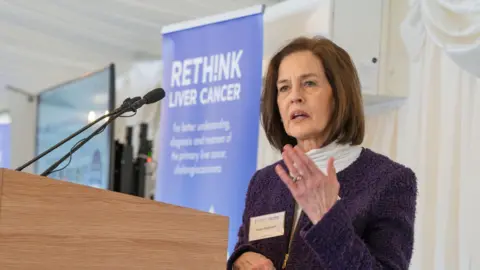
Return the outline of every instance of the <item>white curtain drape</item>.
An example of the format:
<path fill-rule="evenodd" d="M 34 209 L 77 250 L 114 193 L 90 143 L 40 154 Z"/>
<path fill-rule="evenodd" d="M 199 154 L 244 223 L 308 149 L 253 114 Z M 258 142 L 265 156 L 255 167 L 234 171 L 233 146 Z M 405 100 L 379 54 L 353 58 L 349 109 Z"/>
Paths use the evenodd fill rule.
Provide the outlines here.
<path fill-rule="evenodd" d="M 409 30 L 404 32 L 408 51 L 413 58 L 418 58 L 422 51 L 421 49 L 427 34 L 429 39 L 442 49 L 452 60 L 464 70 L 480 78 L 480 36 L 480 0 L 410 0 L 411 6 L 410 12 L 404 22 L 404 27 L 408 27 Z"/>
<path fill-rule="evenodd" d="M 462 1 L 422 0 L 412 2 L 411 9 L 402 26 L 402 34 L 407 49 L 411 57 L 410 74 L 410 89 L 407 103 L 398 111 L 393 111 L 388 114 L 370 117 L 367 123 L 367 135 L 365 145 L 411 167 L 417 173 L 419 190 L 415 248 L 412 269 L 435 270 L 466 269 L 480 269 L 480 234 L 477 229 L 480 224 L 480 214 L 475 210 L 477 194 L 480 194 L 480 155 L 480 78 L 480 53 L 479 49 L 480 25 L 480 1 Z"/>
<path fill-rule="evenodd" d="M 407 102 L 400 110 L 376 116 L 370 116 L 367 120 L 367 134 L 364 145 L 412 168 L 417 173 L 419 189 L 417 212 L 415 250 L 411 269 L 423 270 L 480 269 L 480 249 L 477 244 L 480 240 L 480 234 L 477 229 L 480 224 L 480 215 L 474 210 L 476 195 L 480 193 L 480 156 L 476 153 L 480 152 L 480 80 L 458 66 L 447 54 L 430 39 L 426 39 L 418 60 L 411 65 L 410 92 Z"/>
<path fill-rule="evenodd" d="M 413 269 L 480 269 L 480 249 L 477 244 L 480 239 L 480 234 L 477 229 L 480 224 L 480 215 L 475 210 L 476 196 L 480 191 L 479 177 L 480 169 L 480 126 L 480 1 L 456 0 L 419 0 L 411 2 L 411 8 L 401 28 L 404 42 L 412 60 L 411 69 L 409 103 L 401 110 L 398 126 L 396 159 L 413 167 L 419 177 L 419 194 L 418 217 L 416 227 L 416 244 L 413 265 Z"/>

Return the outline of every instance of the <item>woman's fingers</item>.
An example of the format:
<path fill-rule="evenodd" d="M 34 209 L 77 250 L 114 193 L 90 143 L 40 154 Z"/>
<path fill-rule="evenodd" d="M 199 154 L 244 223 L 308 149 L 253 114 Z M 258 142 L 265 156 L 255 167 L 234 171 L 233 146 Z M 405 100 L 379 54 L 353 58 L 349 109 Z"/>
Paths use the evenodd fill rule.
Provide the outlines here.
<path fill-rule="evenodd" d="M 288 158 L 291 163 L 292 161 L 292 167 L 293 165 L 295 171 L 293 171 L 292 175 L 295 176 L 302 176 L 303 178 L 307 178 L 311 173 L 311 172 L 306 165 L 304 160 L 300 157 L 294 149 L 294 148 L 289 145 L 284 146 L 284 152 L 286 157 Z"/>
<path fill-rule="evenodd" d="M 291 175 L 296 176 L 298 176 L 299 173 L 296 167 L 296 164 L 294 164 L 294 161 L 292 157 L 287 149 L 287 146 L 285 146 L 283 151 L 282 154 L 283 159 Z"/>
<path fill-rule="evenodd" d="M 312 175 L 316 173 L 318 169 L 314 162 L 306 155 L 304 150 L 299 146 L 298 145 L 294 147 L 293 150 L 298 158 L 303 162 L 303 164 L 305 167 L 308 174 Z"/>
<path fill-rule="evenodd" d="M 260 263 L 261 264 L 255 265 L 253 269 L 256 270 L 270 270 L 275 269 L 273 265 L 270 260 L 265 260 Z"/>
<path fill-rule="evenodd" d="M 336 177 L 336 170 L 334 166 L 334 158 L 332 157 L 330 158 L 329 158 L 327 166 L 327 170 L 328 178 L 331 179 L 333 178 L 331 177 Z"/>
<path fill-rule="evenodd" d="M 297 193 L 297 189 L 295 184 L 292 179 L 288 174 L 283 168 L 281 165 L 276 165 L 275 168 L 275 170 L 277 174 L 284 183 L 285 183 L 292 194 L 293 195 L 295 195 Z"/>

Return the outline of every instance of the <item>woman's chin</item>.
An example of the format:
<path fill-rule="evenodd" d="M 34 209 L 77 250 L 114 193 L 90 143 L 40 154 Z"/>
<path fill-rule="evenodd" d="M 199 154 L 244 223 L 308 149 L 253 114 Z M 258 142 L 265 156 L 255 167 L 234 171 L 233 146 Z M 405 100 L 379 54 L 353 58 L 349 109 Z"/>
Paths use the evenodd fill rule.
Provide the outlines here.
<path fill-rule="evenodd" d="M 319 136 L 316 136 L 317 132 L 315 132 L 311 129 L 303 128 L 297 128 L 293 130 L 290 132 L 290 136 L 294 137 L 297 141 L 302 141 L 306 140 L 313 139 L 317 138 Z"/>

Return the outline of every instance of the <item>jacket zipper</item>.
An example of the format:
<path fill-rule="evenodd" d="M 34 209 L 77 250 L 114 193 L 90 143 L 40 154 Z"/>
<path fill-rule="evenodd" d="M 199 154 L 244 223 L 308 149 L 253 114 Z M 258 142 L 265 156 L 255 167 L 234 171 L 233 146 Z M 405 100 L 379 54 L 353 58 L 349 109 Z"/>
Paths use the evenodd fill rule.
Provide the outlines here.
<path fill-rule="evenodd" d="M 288 261 L 292 243 L 293 241 L 294 236 L 297 230 L 297 226 L 300 221 L 301 216 L 303 215 L 303 211 L 302 211 L 299 216 L 297 221 L 295 225 L 295 221 L 293 218 L 292 225 L 292 229 L 290 233 L 289 238 L 288 246 L 282 266 L 282 269 L 286 269 L 286 266 Z M 296 209 L 294 209 L 294 216 L 296 213 Z"/>
<path fill-rule="evenodd" d="M 282 269 L 286 269 L 286 267 L 288 260 L 290 251 L 291 243 L 292 242 L 290 239 L 288 249 L 286 255 L 285 253 L 285 257 L 282 265 Z"/>

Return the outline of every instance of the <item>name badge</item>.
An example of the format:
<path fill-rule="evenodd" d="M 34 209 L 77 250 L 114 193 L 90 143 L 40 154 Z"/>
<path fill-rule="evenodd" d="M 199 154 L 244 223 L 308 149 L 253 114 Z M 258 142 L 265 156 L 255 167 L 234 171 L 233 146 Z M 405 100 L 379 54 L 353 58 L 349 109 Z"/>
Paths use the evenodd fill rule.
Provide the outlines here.
<path fill-rule="evenodd" d="M 264 215 L 263 216 L 253 217 L 250 219 L 249 236 L 249 241 L 253 241 L 284 235 L 284 229 L 285 211 L 277 213 Z"/>

